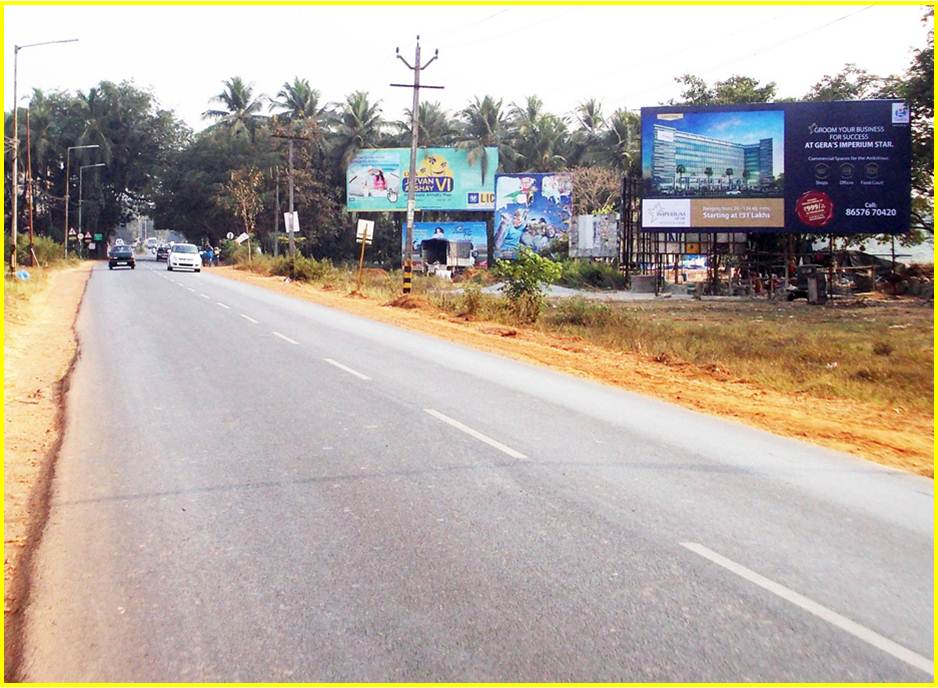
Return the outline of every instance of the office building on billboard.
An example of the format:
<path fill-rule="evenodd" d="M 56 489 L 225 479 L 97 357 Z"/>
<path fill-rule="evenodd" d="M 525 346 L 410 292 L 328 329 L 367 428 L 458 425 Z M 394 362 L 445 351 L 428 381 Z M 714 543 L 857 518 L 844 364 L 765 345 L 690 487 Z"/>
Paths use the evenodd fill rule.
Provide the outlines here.
<path fill-rule="evenodd" d="M 773 139 L 764 138 L 752 143 L 742 143 L 707 136 L 656 123 L 654 127 L 652 158 L 652 175 L 658 191 L 664 193 L 711 190 L 731 191 L 736 190 L 753 190 L 771 185 L 774 181 L 773 166 Z"/>

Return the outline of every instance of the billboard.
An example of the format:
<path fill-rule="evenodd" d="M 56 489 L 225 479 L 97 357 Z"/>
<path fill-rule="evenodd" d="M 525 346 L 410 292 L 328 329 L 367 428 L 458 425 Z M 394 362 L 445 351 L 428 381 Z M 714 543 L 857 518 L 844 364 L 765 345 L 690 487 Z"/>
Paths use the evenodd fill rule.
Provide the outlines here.
<path fill-rule="evenodd" d="M 641 110 L 643 195 L 642 202 L 642 228 L 647 231 L 659 230 L 776 232 L 781 231 L 833 234 L 864 233 L 900 233 L 908 231 L 911 194 L 910 166 L 911 140 L 908 106 L 901 101 L 884 100 L 645 108 Z"/>
<path fill-rule="evenodd" d="M 569 256 L 574 257 L 585 257 L 614 258 L 618 255 L 619 241 L 619 228 L 616 214 L 607 215 L 577 215 L 570 227 L 569 240 Z"/>
<path fill-rule="evenodd" d="M 417 154 L 417 183 L 415 189 L 416 210 L 491 211 L 494 207 L 494 178 L 498 163 L 498 149 L 487 148 L 487 170 L 483 180 L 480 160 L 470 164 L 467 151 L 454 148 L 419 148 Z M 347 210 L 353 212 L 373 212 L 406 211 L 407 205 L 410 148 L 362 149 L 348 165 L 346 178 Z"/>
<path fill-rule="evenodd" d="M 429 240 L 443 240 L 457 243 L 466 249 L 459 254 L 468 254 L 471 265 L 459 267 L 487 267 L 487 222 L 415 222 L 413 229 L 412 257 L 414 269 L 421 270 L 424 266 L 424 255 L 429 256 L 432 261 L 434 252 L 429 245 L 423 243 Z M 406 250 L 406 231 L 402 237 L 402 247 Z M 439 262 L 445 265 L 445 252 Z"/>
<path fill-rule="evenodd" d="M 522 245 L 540 253 L 546 253 L 555 241 L 568 242 L 572 212 L 572 175 L 567 173 L 496 174 L 495 187 L 494 253 L 495 259 L 513 259 Z"/>

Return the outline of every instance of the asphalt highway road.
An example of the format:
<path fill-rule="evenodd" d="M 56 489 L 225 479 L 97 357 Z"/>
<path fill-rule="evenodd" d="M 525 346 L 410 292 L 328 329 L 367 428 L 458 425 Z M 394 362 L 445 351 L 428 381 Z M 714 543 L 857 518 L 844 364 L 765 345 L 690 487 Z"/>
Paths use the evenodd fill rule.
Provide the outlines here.
<path fill-rule="evenodd" d="M 69 390 L 66 434 L 54 481 L 50 519 L 38 555 L 20 675 L 31 681 L 932 681 L 933 664 L 933 482 L 657 401 L 296 300 L 214 275 L 167 272 L 164 265 L 142 260 L 135 271 L 94 270 L 78 319 L 81 354 Z"/>

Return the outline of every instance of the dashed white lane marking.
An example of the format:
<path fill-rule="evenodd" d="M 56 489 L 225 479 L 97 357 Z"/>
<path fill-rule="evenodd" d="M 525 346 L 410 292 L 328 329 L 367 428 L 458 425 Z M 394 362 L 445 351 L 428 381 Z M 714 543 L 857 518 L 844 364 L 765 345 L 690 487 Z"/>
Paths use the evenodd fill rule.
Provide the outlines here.
<path fill-rule="evenodd" d="M 196 290 L 194 288 L 188 287 L 187 288 L 190 292 L 195 293 Z"/>
<path fill-rule="evenodd" d="M 458 421 L 432 409 L 424 409 L 426 413 L 493 447 L 514 458 L 521 459 L 527 459 L 525 455 L 471 428 Z"/>
<path fill-rule="evenodd" d="M 298 344 L 300 343 L 295 340 L 294 340 L 287 336 L 275 331 L 272 331 L 272 334 L 290 343 L 294 344 Z"/>
<path fill-rule="evenodd" d="M 220 302 L 216 302 L 216 304 L 220 307 L 227 309 L 230 309 L 230 306 Z"/>
<path fill-rule="evenodd" d="M 200 293 L 200 296 L 206 299 L 210 299 L 209 295 L 202 293 Z"/>
<path fill-rule="evenodd" d="M 682 542 L 681 545 L 689 550 L 795 605 L 863 641 L 930 675 L 934 674 L 934 665 L 933 661 L 839 614 L 828 608 L 721 555 L 700 544 L 691 542 Z"/>
<path fill-rule="evenodd" d="M 258 321 L 242 313 L 239 316 L 245 319 L 254 324 L 258 324 Z"/>
<path fill-rule="evenodd" d="M 371 378 L 361 373 L 330 358 L 324 358 L 324 361 L 335 367 L 340 369 L 346 372 L 363 380 L 371 380 Z"/>

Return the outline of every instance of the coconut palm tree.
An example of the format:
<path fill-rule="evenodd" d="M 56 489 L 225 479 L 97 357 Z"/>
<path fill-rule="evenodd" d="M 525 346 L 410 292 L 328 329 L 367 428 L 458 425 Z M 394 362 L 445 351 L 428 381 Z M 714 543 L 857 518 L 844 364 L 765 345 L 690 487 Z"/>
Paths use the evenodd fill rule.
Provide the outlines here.
<path fill-rule="evenodd" d="M 110 163 L 112 158 L 112 149 L 111 140 L 108 134 L 108 126 L 107 121 L 109 109 L 109 105 L 103 92 L 98 87 L 92 87 L 87 94 L 78 92 L 78 116 L 81 122 L 81 132 L 76 145 L 99 145 L 95 158 L 100 162 Z"/>
<path fill-rule="evenodd" d="M 202 114 L 203 119 L 212 119 L 216 120 L 232 132 L 237 133 L 246 130 L 250 135 L 252 144 L 255 140 L 257 126 L 265 117 L 260 113 L 263 107 L 263 96 L 254 97 L 253 86 L 244 82 L 240 77 L 235 76 L 223 82 L 225 88 L 209 101 L 222 104 L 223 109 L 209 109 Z"/>
<path fill-rule="evenodd" d="M 418 109 L 418 142 L 420 146 L 445 146 L 451 142 L 455 134 L 454 124 L 448 112 L 442 108 L 439 102 L 421 102 Z M 410 142 L 412 110 L 407 108 L 404 119 L 394 124 L 398 130 L 392 139 L 398 145 L 406 145 Z"/>
<path fill-rule="evenodd" d="M 602 103 L 593 97 L 579 104 L 573 113 L 578 126 L 573 135 L 573 143 L 572 162 L 577 165 L 587 165 L 597 164 L 599 157 L 599 150 L 607 124 L 602 112 Z"/>
<path fill-rule="evenodd" d="M 604 136 L 605 162 L 621 173 L 640 175 L 640 119 L 638 114 L 624 109 L 618 109 L 610 117 L 608 121 L 608 128 Z"/>
<path fill-rule="evenodd" d="M 481 176 L 484 183 L 488 173 L 497 171 L 490 168 L 490 162 L 486 151 L 486 147 L 498 147 L 500 164 L 505 165 L 516 158 L 511 142 L 507 118 L 502 110 L 503 102 L 487 95 L 480 99 L 476 97 L 458 114 L 464 123 L 457 137 L 456 146 L 468 152 L 468 162 L 473 165 L 478 160 L 481 165 Z"/>
<path fill-rule="evenodd" d="M 677 181 L 676 188 L 680 187 L 682 178 L 686 171 L 686 167 L 682 164 L 677 164 L 676 169 Z"/>
<path fill-rule="evenodd" d="M 541 114 L 533 122 L 526 125 L 526 136 L 518 145 L 518 158 L 522 163 L 525 171 L 554 171 L 566 167 L 569 141 L 567 126 L 565 119 L 552 114 Z"/>
<path fill-rule="evenodd" d="M 330 115 L 330 111 L 327 105 L 321 103 L 321 95 L 319 91 L 311 87 L 308 80 L 295 77 L 292 83 L 286 81 L 282 86 L 275 99 L 270 101 L 270 111 L 276 111 L 277 117 L 287 121 L 293 121 L 302 119 L 314 121 L 320 125 L 326 121 Z"/>
<path fill-rule="evenodd" d="M 376 147 L 380 142 L 384 123 L 381 117 L 380 101 L 371 102 L 367 91 L 355 91 L 347 96 L 345 101 L 340 104 L 332 120 L 332 153 L 343 170 L 361 149 Z"/>

